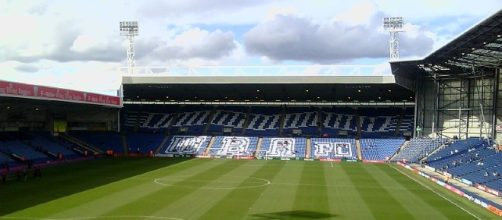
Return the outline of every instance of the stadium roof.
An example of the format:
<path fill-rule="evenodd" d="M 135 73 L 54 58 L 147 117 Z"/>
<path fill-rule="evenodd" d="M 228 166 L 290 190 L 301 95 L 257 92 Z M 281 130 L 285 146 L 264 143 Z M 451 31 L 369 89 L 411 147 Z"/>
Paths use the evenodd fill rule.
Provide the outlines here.
<path fill-rule="evenodd" d="M 472 68 L 482 69 L 502 68 L 502 10 L 499 11 L 475 25 L 442 47 L 420 60 L 402 61 L 391 62 L 392 72 L 395 74 L 410 74 L 410 71 L 420 72 L 420 70 L 431 71 L 445 77 L 452 76 L 463 76 L 472 74 Z"/>
<path fill-rule="evenodd" d="M 113 107 L 121 107 L 122 105 L 120 97 L 92 93 L 80 91 L 59 88 L 36 85 L 4 81 L 0 81 L 0 96 L 4 101 L 6 97 L 20 99 L 27 99 L 45 101 L 53 101 L 74 103 L 85 104 L 89 104 Z"/>
<path fill-rule="evenodd" d="M 390 84 L 395 83 L 394 76 L 390 75 L 391 76 L 143 76 L 140 75 L 136 76 L 127 76 L 123 77 L 123 85 L 134 84 Z"/>
<path fill-rule="evenodd" d="M 162 76 L 136 76 L 132 77 L 123 77 L 123 87 L 125 103 L 154 101 L 159 102 L 227 102 L 333 102 L 380 102 L 389 101 L 394 102 L 413 101 L 413 92 L 402 87 L 395 83 L 394 76 L 215 76 L 211 77 L 191 76 L 174 76 L 170 77 Z"/>

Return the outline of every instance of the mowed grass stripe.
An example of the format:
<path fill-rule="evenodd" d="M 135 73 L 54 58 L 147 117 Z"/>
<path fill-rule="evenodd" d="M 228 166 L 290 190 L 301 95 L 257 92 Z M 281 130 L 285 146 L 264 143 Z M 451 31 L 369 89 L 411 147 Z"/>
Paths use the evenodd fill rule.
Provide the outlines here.
<path fill-rule="evenodd" d="M 337 214 L 338 218 L 347 219 L 373 219 L 372 214 L 361 197 L 360 193 L 352 183 L 342 166 L 353 166 L 353 163 L 334 163 L 332 167 L 330 163 L 324 163 L 324 173 L 328 187 L 328 199 L 330 203 L 330 207 L 331 213 Z"/>
<path fill-rule="evenodd" d="M 89 192 L 85 192 L 81 195 L 72 196 L 61 201 L 60 207 L 64 207 L 66 201 L 81 201 L 79 206 L 69 207 L 51 215 L 52 218 L 74 217 L 81 215 L 82 212 L 92 214 L 94 217 L 110 211 L 142 197 L 147 195 L 154 194 L 164 188 L 152 183 L 155 178 L 173 174 L 178 175 L 194 175 L 205 171 L 221 163 L 222 162 L 213 162 L 209 160 L 189 160 L 177 166 L 169 166 L 162 169 L 136 176 L 120 183 L 117 183 L 93 190 Z M 120 185 L 121 191 L 116 191 L 115 188 Z"/>
<path fill-rule="evenodd" d="M 359 192 L 364 201 L 366 205 L 370 210 L 376 219 L 414 219 L 413 215 L 412 215 L 397 201 L 391 196 L 387 190 L 374 179 L 372 175 L 365 170 L 363 166 L 368 165 L 359 163 L 352 166 L 343 166 L 346 172 L 354 185 Z"/>
<path fill-rule="evenodd" d="M 223 187 L 228 189 L 213 189 L 209 188 L 199 189 L 195 189 L 188 195 L 180 199 L 175 203 L 173 203 L 156 212 L 151 214 L 154 216 L 168 216 L 172 213 L 177 213 L 177 217 L 184 219 L 198 219 L 216 204 L 218 203 L 234 190 L 239 190 L 239 187 L 262 187 L 266 182 L 259 181 L 255 179 L 246 177 L 252 177 L 256 171 L 267 163 L 258 163 L 247 160 L 242 160 L 239 168 L 228 173 L 215 180 L 215 184 L 207 185 L 206 187 L 212 186 L 219 187 Z M 256 166 L 247 166 L 247 164 L 256 164 Z M 178 212 L 181 210 L 190 210 L 185 212 Z"/>
<path fill-rule="evenodd" d="M 254 204 L 253 204 L 248 212 L 248 219 L 264 219 L 277 217 L 276 214 L 283 212 L 290 211 L 296 196 L 297 184 L 300 180 L 304 163 L 303 161 L 271 161 L 266 165 L 271 166 L 275 166 L 281 163 L 285 163 L 278 172 L 273 179 L 270 179 L 271 183 L 261 194 Z M 280 198 L 280 202 L 278 202 L 278 198 Z"/>
<path fill-rule="evenodd" d="M 397 201 L 415 217 L 415 219 L 447 219 L 447 217 L 440 211 L 434 208 L 435 203 L 429 203 L 416 194 L 411 191 L 412 187 L 406 183 L 402 184 L 395 179 L 395 177 L 400 175 L 385 164 L 369 164 L 363 167 L 383 186 L 387 188 L 390 195 L 394 197 Z M 426 188 L 420 187 L 422 188 L 417 188 L 420 192 L 418 193 L 428 193 L 430 192 L 425 192 Z M 461 214 L 455 217 L 466 216 Z M 452 205 L 450 204 L 442 204 L 445 205 Z"/>
<path fill-rule="evenodd" d="M 143 172 L 157 169 L 184 161 L 185 160 L 176 160 L 166 161 L 147 159 L 111 158 L 105 158 L 88 161 L 84 161 L 73 164 L 48 168 L 43 170 L 43 178 L 35 180 L 30 180 L 25 183 L 12 182 L 0 188 L 0 198 L 10 198 L 2 201 L 0 207 L 0 215 L 4 215 L 11 211 L 20 210 L 22 211 L 12 213 L 8 216 L 27 216 L 22 213 L 30 213 L 30 216 L 35 216 L 40 218 L 49 216 L 62 210 L 61 207 L 67 207 L 69 208 L 79 206 L 83 202 L 92 200 L 107 194 L 103 192 L 84 197 L 78 195 L 97 189 L 128 178 Z M 107 190 L 114 191 L 121 191 L 110 186 Z M 81 199 L 73 200 L 67 198 L 77 197 Z M 37 206 L 26 206 L 32 204 Z"/>
<path fill-rule="evenodd" d="M 178 182 L 172 183 L 172 186 L 160 186 L 152 182 L 149 188 L 155 188 L 158 189 L 150 193 L 144 193 L 140 191 L 136 192 L 132 192 L 131 196 L 138 193 L 140 197 L 127 200 L 126 203 L 105 213 L 101 213 L 100 216 L 111 216 L 122 215 L 125 213 L 132 216 L 140 216 L 149 215 L 157 210 L 159 210 L 168 205 L 176 202 L 194 190 L 194 188 L 201 187 L 227 173 L 239 167 L 238 161 L 228 160 L 209 160 L 208 167 L 197 166 L 195 169 L 199 169 L 196 173 L 190 176 L 179 175 L 177 172 L 170 176 L 173 176 L 180 179 Z M 114 200 L 110 200 L 109 203 L 115 202 Z M 198 181 L 203 179 L 207 182 Z M 159 178 L 152 176 L 152 179 Z M 105 207 L 99 207 L 99 209 L 103 209 Z M 211 164 L 216 164 L 215 166 L 211 166 Z M 183 212 L 187 210 L 179 210 Z M 174 216 L 177 213 L 173 213 Z"/>
<path fill-rule="evenodd" d="M 322 167 L 322 163 L 316 162 L 311 163 L 305 163 L 296 193 L 295 201 L 291 211 L 291 217 L 298 219 L 305 218 L 327 218 L 336 217 L 336 213 L 330 213 L 329 203 L 327 195 L 326 181 L 324 173 L 324 168 Z"/>
<path fill-rule="evenodd" d="M 265 191 L 266 187 L 259 187 L 257 188 L 237 189 L 233 191 L 223 198 L 220 202 L 216 204 L 199 219 L 240 219 L 245 218 L 251 206 L 252 206 L 264 191 Z M 268 163 L 261 167 L 252 174 L 253 177 L 255 177 L 268 180 L 272 179 L 277 175 L 279 170 L 287 163 L 283 161 L 279 161 L 279 166 L 266 166 L 270 163 L 275 164 L 275 161 L 266 162 Z"/>

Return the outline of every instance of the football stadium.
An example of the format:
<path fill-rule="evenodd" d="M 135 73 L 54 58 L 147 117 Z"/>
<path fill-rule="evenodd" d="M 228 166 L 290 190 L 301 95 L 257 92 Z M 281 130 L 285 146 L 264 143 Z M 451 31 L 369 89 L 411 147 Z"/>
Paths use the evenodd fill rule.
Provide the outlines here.
<path fill-rule="evenodd" d="M 119 93 L 115 96 L 29 83 L 0 81 L 0 219 L 27 220 L 134 219 L 430 219 L 500 219 L 502 215 L 502 99 L 502 10 L 479 22 L 443 46 L 420 59 L 406 60 L 392 59 L 388 64 L 389 75 L 357 74 L 377 71 L 370 65 L 191 66 L 141 67 L 132 64 L 116 71 L 123 71 Z M 137 28 L 136 22 L 122 24 L 131 25 Z"/>

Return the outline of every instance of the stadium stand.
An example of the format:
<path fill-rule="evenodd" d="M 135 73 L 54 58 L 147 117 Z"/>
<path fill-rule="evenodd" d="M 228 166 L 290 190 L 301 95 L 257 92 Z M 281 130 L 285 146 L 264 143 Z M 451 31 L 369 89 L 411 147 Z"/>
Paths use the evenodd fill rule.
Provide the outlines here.
<path fill-rule="evenodd" d="M 88 143 L 95 147 L 102 149 L 104 151 L 111 150 L 116 153 L 124 153 L 125 149 L 122 142 L 121 134 L 114 132 L 87 132 L 79 131 L 70 133 L 75 137 Z"/>
<path fill-rule="evenodd" d="M 469 149 L 479 147 L 486 144 L 487 143 L 483 140 L 478 138 L 470 138 L 465 140 L 457 141 L 455 142 L 445 146 L 431 155 L 426 160 L 428 164 L 441 163 L 456 155 L 460 155 L 466 152 L 468 152 Z"/>
<path fill-rule="evenodd" d="M 428 156 L 435 150 L 445 143 L 443 139 L 421 138 L 414 138 L 409 141 L 406 146 L 403 146 L 398 153 L 392 160 L 395 161 L 418 162 L 423 158 Z"/>
<path fill-rule="evenodd" d="M 221 108 L 216 110 L 208 127 L 207 132 L 209 134 L 216 135 L 225 133 L 232 134 L 241 134 L 246 120 L 247 112 L 246 107 L 227 107 L 225 108 Z M 229 128 L 229 132 L 225 132 L 225 128 Z"/>
<path fill-rule="evenodd" d="M 318 113 L 315 109 L 311 108 L 289 108 L 287 113 L 284 114 L 283 130 L 283 134 L 287 135 L 310 136 L 319 136 L 319 128 L 317 124 L 318 119 L 317 118 Z M 300 133 L 297 132 L 299 129 Z"/>
<path fill-rule="evenodd" d="M 260 150 L 257 154 L 258 157 L 265 158 L 263 157 L 270 158 L 304 158 L 306 155 L 306 138 L 284 138 L 266 137 L 268 138 L 263 138 L 263 142 Z"/>
<path fill-rule="evenodd" d="M 311 141 L 312 142 L 311 153 L 313 159 L 357 159 L 356 150 L 356 145 L 354 139 L 340 138 L 312 138 Z"/>
<path fill-rule="evenodd" d="M 79 155 L 75 152 L 69 148 L 68 148 L 63 144 L 55 139 L 50 137 L 50 135 L 45 133 L 36 133 L 32 135 L 31 142 L 31 146 L 32 146 L 39 149 L 43 152 L 45 152 L 57 158 L 60 153 L 64 158 L 69 159 L 79 157 Z"/>
<path fill-rule="evenodd" d="M 479 184 L 487 186 L 498 191 L 502 191 L 502 187 L 501 183 L 502 179 L 501 175 L 502 171 L 502 154 L 491 148 L 486 140 L 476 138 L 464 139 L 445 147 L 429 157 L 427 160 L 428 165 L 435 168 L 440 171 L 448 172 L 455 177 L 466 180 L 474 184 Z"/>
<path fill-rule="evenodd" d="M 154 152 L 159 146 L 165 137 L 166 136 L 162 134 L 140 133 L 130 133 L 126 135 L 127 142 L 128 152 L 132 152 L 145 154 L 150 152 L 150 151 Z"/>
<path fill-rule="evenodd" d="M 0 165 L 6 164 L 10 165 L 15 164 L 15 161 L 13 160 L 7 155 L 1 152 L 0 153 Z"/>
<path fill-rule="evenodd" d="M 211 110 L 209 110 L 205 107 L 193 106 L 184 107 L 182 112 L 177 113 L 173 120 L 175 120 L 171 125 L 171 133 L 176 134 L 203 134 L 206 123 L 211 112 Z M 159 121 L 163 119 L 160 117 Z M 166 117 L 168 116 L 163 116 Z"/>
<path fill-rule="evenodd" d="M 249 123 L 246 127 L 245 132 L 246 136 L 278 136 L 279 134 L 280 123 L 281 113 L 281 109 L 279 108 L 255 107 L 257 108 L 252 108 L 250 114 L 248 115 L 249 119 Z"/>
<path fill-rule="evenodd" d="M 361 150 L 362 156 L 364 160 L 373 160 L 378 161 L 389 160 L 391 156 L 395 153 L 404 142 L 404 139 L 360 139 L 361 146 Z"/>
<path fill-rule="evenodd" d="M 253 156 L 256 150 L 258 142 L 258 137 L 249 137 L 227 136 L 217 136 L 209 151 L 209 156 L 227 156 L 231 157 L 234 156 L 249 157 Z"/>
<path fill-rule="evenodd" d="M 211 138 L 208 136 L 180 136 L 176 135 L 174 136 L 170 136 L 166 142 L 161 147 L 157 155 L 160 156 L 166 156 L 187 155 L 203 155 L 208 147 L 209 142 Z"/>
<path fill-rule="evenodd" d="M 362 137 L 375 138 L 402 136 L 406 132 L 411 132 L 413 125 L 413 117 L 410 113 L 411 108 L 342 108 L 286 107 L 258 107 L 228 106 L 223 107 L 191 106 L 187 107 L 173 108 L 146 107 L 141 110 L 134 108 L 126 107 L 123 122 L 124 130 L 130 130 L 136 127 L 138 131 L 168 130 L 170 134 L 187 135 L 195 135 L 272 136 L 334 137 L 355 137 L 360 133 Z M 345 134 L 339 134 L 342 130 Z"/>
<path fill-rule="evenodd" d="M 42 162 L 50 160 L 50 158 L 46 155 L 38 151 L 24 143 L 19 140 L 3 140 L 0 144 L 0 151 L 4 153 L 5 154 L 13 156 L 23 161 L 32 161 L 38 163 L 38 162 Z"/>
<path fill-rule="evenodd" d="M 322 123 L 323 129 L 322 127 L 322 132 L 323 136 L 337 137 L 340 130 L 348 131 L 348 136 L 355 136 L 357 132 L 357 128 L 356 121 L 357 117 L 354 109 L 348 108 L 340 108 L 336 109 L 323 110 L 321 111 Z"/>

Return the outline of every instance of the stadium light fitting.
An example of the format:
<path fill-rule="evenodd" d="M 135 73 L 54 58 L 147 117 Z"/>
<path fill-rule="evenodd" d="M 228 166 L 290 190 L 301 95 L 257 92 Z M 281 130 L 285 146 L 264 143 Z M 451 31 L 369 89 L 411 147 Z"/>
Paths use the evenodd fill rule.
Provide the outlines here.
<path fill-rule="evenodd" d="M 304 91 L 308 93 L 310 91 L 307 89 Z"/>
<path fill-rule="evenodd" d="M 399 59 L 399 44 L 398 33 L 404 31 L 403 28 L 403 18 L 401 17 L 385 17 L 383 21 L 383 25 L 384 29 L 388 31 L 390 35 L 389 46 L 389 51 L 390 59 L 391 61 L 395 61 Z"/>
<path fill-rule="evenodd" d="M 135 58 L 134 43 L 134 36 L 138 36 L 139 30 L 138 22 L 136 21 L 121 21 L 119 24 L 120 35 L 123 36 L 127 37 L 128 41 L 127 55 L 128 73 L 132 75 L 134 72 L 134 67 L 135 63 L 134 56 Z"/>
<path fill-rule="evenodd" d="M 362 92 L 359 88 L 358 91 L 360 94 Z"/>

